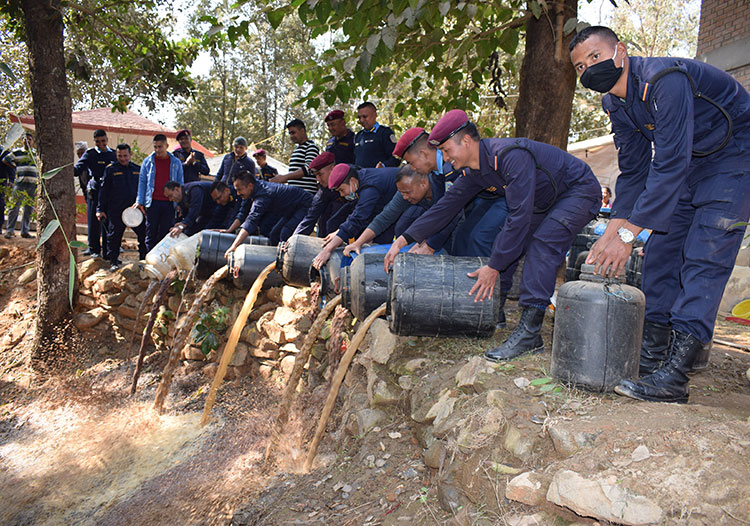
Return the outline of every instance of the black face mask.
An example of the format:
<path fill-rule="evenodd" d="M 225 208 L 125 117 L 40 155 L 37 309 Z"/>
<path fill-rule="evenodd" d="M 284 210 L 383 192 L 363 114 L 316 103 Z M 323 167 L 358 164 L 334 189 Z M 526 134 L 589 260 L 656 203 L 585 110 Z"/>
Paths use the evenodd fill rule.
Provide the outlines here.
<path fill-rule="evenodd" d="M 619 79 L 624 68 L 615 66 L 614 59 L 617 53 L 617 48 L 615 48 L 615 53 L 611 59 L 603 61 L 586 68 L 580 79 L 582 85 L 587 88 L 602 93 L 607 93 L 613 88 Z"/>

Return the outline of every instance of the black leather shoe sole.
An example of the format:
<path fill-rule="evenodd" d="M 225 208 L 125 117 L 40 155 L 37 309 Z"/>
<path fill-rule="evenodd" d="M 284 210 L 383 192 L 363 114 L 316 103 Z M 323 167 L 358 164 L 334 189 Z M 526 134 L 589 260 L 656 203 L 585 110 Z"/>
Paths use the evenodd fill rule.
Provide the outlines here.
<path fill-rule="evenodd" d="M 688 395 L 668 397 L 658 397 L 647 395 L 636 390 L 631 387 L 632 383 L 630 382 L 626 383 L 624 382 L 614 387 L 614 393 L 634 399 L 643 401 L 685 404 L 688 402 Z"/>
<path fill-rule="evenodd" d="M 484 353 L 484 358 L 489 361 L 495 363 L 512 360 L 521 356 L 540 353 L 544 351 L 544 345 L 540 346 L 520 353 L 511 357 L 506 357 L 498 356 L 493 354 L 493 350 L 488 351 Z"/>

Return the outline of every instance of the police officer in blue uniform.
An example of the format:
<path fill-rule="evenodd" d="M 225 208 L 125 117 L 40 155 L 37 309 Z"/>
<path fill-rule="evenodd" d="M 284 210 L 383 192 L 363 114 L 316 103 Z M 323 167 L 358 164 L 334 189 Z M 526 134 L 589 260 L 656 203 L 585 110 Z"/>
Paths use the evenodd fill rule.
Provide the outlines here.
<path fill-rule="evenodd" d="M 164 188 L 164 194 L 170 201 L 176 204 L 176 213 L 179 221 L 170 229 L 170 235 L 176 236 L 182 233 L 190 236 L 205 229 L 219 228 L 224 217 L 223 211 L 217 212 L 217 206 L 211 195 L 211 190 L 216 182 L 204 181 L 199 181 L 181 185 L 175 181 L 169 181 Z"/>
<path fill-rule="evenodd" d="M 327 151 L 318 155 L 310 164 L 308 169 L 315 176 L 319 186 L 318 190 L 314 196 L 312 203 L 306 215 L 296 228 L 294 234 L 308 235 L 312 233 L 317 222 L 318 225 L 317 237 L 325 237 L 330 233 L 335 231 L 353 210 L 354 204 L 342 198 L 337 191 L 328 188 L 329 176 L 336 163 L 335 156 L 332 152 Z"/>
<path fill-rule="evenodd" d="M 124 210 L 132 205 L 137 196 L 140 170 L 140 165 L 131 162 L 132 153 L 129 144 L 121 143 L 116 148 L 116 154 L 117 162 L 111 164 L 105 168 L 100 188 L 96 214 L 99 221 L 107 224 L 107 253 L 102 255 L 110 262 L 114 271 L 121 263 L 119 257 L 122 239 L 126 226 L 123 222 L 121 217 Z M 144 259 L 146 255 L 146 246 L 145 241 L 146 233 L 145 220 L 139 226 L 132 228 L 138 239 L 139 258 Z"/>
<path fill-rule="evenodd" d="M 348 128 L 345 119 L 344 111 L 336 109 L 328 113 L 324 120 L 331 136 L 325 147 L 325 151 L 330 152 L 334 154 L 336 164 L 344 163 L 349 164 L 355 164 L 355 159 L 354 152 L 355 136 L 354 132 Z"/>
<path fill-rule="evenodd" d="M 210 191 L 210 195 L 216 204 L 217 208 L 215 214 L 216 229 L 222 232 L 230 232 L 230 227 L 232 226 L 235 219 L 239 215 L 243 200 L 238 195 L 234 187 L 226 184 L 220 181 L 213 181 Z M 239 221 L 231 232 L 240 227 Z"/>
<path fill-rule="evenodd" d="M 396 141 L 395 135 L 389 127 L 377 123 L 377 110 L 372 102 L 364 102 L 357 107 L 357 116 L 362 129 L 355 135 L 354 154 L 355 158 L 354 163 L 357 167 L 364 168 L 387 167 L 394 167 L 399 165 L 398 161 L 392 154 Z"/>
<path fill-rule="evenodd" d="M 86 150 L 74 166 L 74 175 L 80 179 L 88 178 L 86 186 L 87 220 L 88 234 L 88 249 L 82 253 L 90 256 L 97 257 L 108 254 L 107 241 L 106 223 L 102 224 L 96 217 L 101 181 L 106 167 L 116 161 L 115 151 L 107 146 L 108 138 L 105 130 L 99 129 L 93 133 L 95 146 Z"/>
<path fill-rule="evenodd" d="M 210 170 L 203 153 L 192 148 L 192 141 L 190 129 L 182 129 L 175 135 L 180 145 L 172 153 L 182 162 L 184 182 L 186 184 L 192 182 L 199 181 L 201 174 L 206 175 L 210 175 Z"/>
<path fill-rule="evenodd" d="M 496 235 L 503 227 L 508 210 L 504 195 L 482 191 L 464 209 L 465 216 L 455 231 L 453 244 L 447 249 L 452 255 L 490 257 Z M 394 150 L 394 155 L 403 159 L 418 171 L 442 176 L 447 190 L 461 173 L 460 169 L 454 172 L 452 164 L 443 161 L 443 153 L 429 142 L 427 132 L 421 128 L 412 128 L 403 134 Z M 504 324 L 504 313 L 501 313 L 500 325 Z"/>
<path fill-rule="evenodd" d="M 272 166 L 267 161 L 267 151 L 264 149 L 257 149 L 253 154 L 253 158 L 254 158 L 258 168 L 258 177 L 266 181 L 268 181 L 278 175 L 278 170 Z"/>
<path fill-rule="evenodd" d="M 642 273 L 642 289 L 647 298 L 639 380 L 624 380 L 614 391 L 639 400 L 685 403 L 688 399 L 688 375 L 698 352 L 711 340 L 720 301 L 741 243 L 744 228 L 732 226 L 750 217 L 750 95 L 732 76 L 708 64 L 689 59 L 628 57 L 626 47 L 608 27 L 592 26 L 580 32 L 570 43 L 571 59 L 585 87 L 605 94 L 601 103 L 611 120 L 621 173 L 616 181 L 616 197 L 606 231 L 591 249 L 588 259 L 601 274 L 619 274 L 632 250 L 633 241 L 644 228 L 654 230 L 646 245 Z"/>
<path fill-rule="evenodd" d="M 395 236 L 400 236 L 418 217 L 441 199 L 445 193 L 444 179 L 433 172 L 426 174 L 417 171 L 408 164 L 400 168 L 396 176 L 396 186 L 398 190 L 383 210 L 372 220 L 364 231 L 355 242 L 348 244 L 344 250 L 344 255 L 348 256 L 353 251 L 359 254 L 363 246 L 369 243 L 387 229 L 393 225 Z M 460 211 L 450 223 L 439 232 L 432 235 L 424 242 L 410 248 L 409 252 L 413 253 L 430 255 L 441 250 L 449 239 L 461 216 Z"/>
<path fill-rule="evenodd" d="M 469 168 L 456 181 L 440 202 L 433 206 L 396 240 L 385 258 L 386 269 L 390 266 L 399 250 L 410 242 L 420 242 L 449 223 L 460 210 L 481 191 L 485 190 L 506 196 L 509 211 L 504 227 L 496 236 L 489 264 L 468 275 L 478 280 L 469 293 L 476 294 L 475 301 L 482 301 L 491 295 L 500 273 L 502 292 L 509 289 L 513 272 L 521 255 L 526 255 L 519 302 L 522 312 L 519 324 L 502 345 L 485 353 L 487 359 L 493 361 L 507 360 L 524 353 L 542 351 L 544 347 L 540 333 L 545 311 L 555 287 L 556 272 L 578 231 L 595 216 L 599 208 L 601 189 L 591 169 L 583 162 L 556 147 L 522 138 L 496 139 L 480 139 L 476 128 L 463 110 L 451 110 L 439 120 L 429 136 L 430 143 L 440 147 L 445 157 L 456 167 Z"/>
<path fill-rule="evenodd" d="M 257 171 L 255 163 L 247 154 L 248 143 L 246 139 L 240 136 L 234 139 L 233 144 L 233 151 L 225 155 L 214 181 L 221 181 L 231 186 L 236 175 L 243 171 L 247 171 L 255 175 Z"/>
<path fill-rule="evenodd" d="M 269 238 L 269 245 L 276 245 L 281 241 L 286 241 L 307 212 L 312 200 L 312 195 L 299 187 L 278 183 L 268 182 L 255 178 L 254 174 L 246 171 L 239 174 L 235 180 L 235 188 L 243 200 L 243 209 L 242 227 L 234 242 L 226 252 L 225 257 L 235 250 L 248 236 L 254 234 L 267 218 L 274 218 L 274 223 L 268 233 L 260 231 Z"/>
<path fill-rule="evenodd" d="M 320 269 L 328 260 L 335 249 L 342 244 L 352 241 L 359 237 L 372 220 L 383 210 L 393 197 L 397 190 L 395 180 L 399 168 L 386 168 L 364 169 L 346 164 L 337 164 L 333 169 L 329 177 L 328 185 L 330 189 L 337 190 L 342 197 L 354 204 L 354 208 L 337 230 L 327 236 L 321 252 L 317 255 L 312 264 L 315 268 Z M 381 244 L 392 242 L 395 225 L 391 225 L 378 236 L 374 238 L 374 243 Z"/>

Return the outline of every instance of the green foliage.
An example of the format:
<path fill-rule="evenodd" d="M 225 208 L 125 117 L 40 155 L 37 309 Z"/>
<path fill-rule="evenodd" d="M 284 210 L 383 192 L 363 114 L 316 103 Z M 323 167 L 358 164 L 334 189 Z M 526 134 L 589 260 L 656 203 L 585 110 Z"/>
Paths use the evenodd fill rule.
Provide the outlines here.
<path fill-rule="evenodd" d="M 192 335 L 193 341 L 201 345 L 201 351 L 204 355 L 208 355 L 212 350 L 218 349 L 220 340 L 220 335 L 226 330 L 229 316 L 229 308 L 225 307 L 217 307 L 210 313 L 206 312 L 202 313 L 198 322 L 193 329 Z"/>
<path fill-rule="evenodd" d="M 26 51 L 26 46 L 18 40 L 0 15 L 0 59 L 5 66 L 0 75 L 0 114 L 6 117 L 9 113 L 22 114 L 28 114 L 32 112 L 32 104 L 29 80 L 26 73 L 28 66 Z M 5 135 L 11 123 L 8 119 L 1 119 L 0 124 L 0 138 Z"/>

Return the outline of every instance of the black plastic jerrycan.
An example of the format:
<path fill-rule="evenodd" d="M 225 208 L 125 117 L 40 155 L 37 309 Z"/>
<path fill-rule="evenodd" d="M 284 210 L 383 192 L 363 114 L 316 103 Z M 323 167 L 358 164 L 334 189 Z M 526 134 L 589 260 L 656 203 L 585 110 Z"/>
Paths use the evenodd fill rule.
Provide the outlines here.
<path fill-rule="evenodd" d="M 481 302 L 475 302 L 469 291 L 476 282 L 475 278 L 466 276 L 489 262 L 489 258 L 471 257 L 458 257 L 443 255 L 421 255 L 401 252 L 395 259 L 389 282 L 388 316 L 391 332 L 404 336 L 457 336 L 488 337 L 494 333 L 499 312 L 500 284 L 498 279 L 492 296 Z M 352 277 L 350 269 L 350 282 Z"/>
<path fill-rule="evenodd" d="M 227 264 L 227 260 L 224 257 L 225 252 L 232 244 L 236 238 L 236 234 L 230 233 L 223 233 L 207 230 L 203 230 L 200 236 L 197 262 L 196 275 L 198 279 L 206 279 L 212 275 L 218 269 Z M 250 245 L 268 245 L 269 239 L 263 236 L 248 236 L 243 243 Z"/>
<path fill-rule="evenodd" d="M 229 272 L 228 276 L 232 280 L 235 287 L 242 290 L 249 290 L 262 271 L 271 263 L 275 262 L 277 252 L 276 247 L 271 246 L 251 245 L 241 245 L 230 255 L 228 263 L 229 267 Z M 276 286 L 284 285 L 278 272 L 275 270 L 269 274 L 264 282 L 263 287 L 265 289 Z"/>
<path fill-rule="evenodd" d="M 610 391 L 623 379 L 636 378 L 638 373 L 645 306 L 645 296 L 639 289 L 622 283 L 619 279 L 606 279 L 593 273 L 594 266 L 584 264 L 581 268 L 580 280 L 565 283 L 558 289 L 551 361 L 551 373 L 554 378 L 594 391 Z"/>

